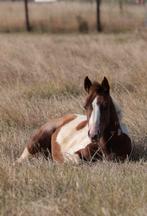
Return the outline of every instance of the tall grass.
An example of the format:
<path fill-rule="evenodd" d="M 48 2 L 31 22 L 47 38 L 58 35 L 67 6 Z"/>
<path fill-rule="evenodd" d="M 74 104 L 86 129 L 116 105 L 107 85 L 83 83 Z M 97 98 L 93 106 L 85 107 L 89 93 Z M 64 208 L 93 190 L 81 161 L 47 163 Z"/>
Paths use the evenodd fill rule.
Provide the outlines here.
<path fill-rule="evenodd" d="M 147 63 L 146 59 L 147 53 L 147 33 L 143 31 L 131 33 L 112 35 L 103 34 L 77 35 L 54 35 L 1 34 L 0 37 L 0 215 L 100 215 L 109 216 L 120 215 L 129 216 L 136 215 L 145 216 L 147 209 L 146 205 L 147 201 L 147 130 L 147 105 L 146 101 L 147 95 Z M 123 110 L 124 120 L 128 125 L 130 134 L 135 145 L 132 157 L 132 161 L 127 161 L 123 164 L 103 162 L 98 162 L 94 164 L 82 164 L 79 166 L 67 164 L 63 165 L 58 165 L 45 161 L 42 157 L 36 158 L 19 166 L 13 167 L 12 164 L 21 153 L 34 129 L 45 123 L 48 119 L 58 117 L 67 113 L 83 113 L 83 106 L 85 95 L 83 88 L 83 81 L 86 74 L 93 80 L 101 81 L 103 76 L 107 76 L 110 82 L 111 89 L 111 93 L 121 105 Z"/>

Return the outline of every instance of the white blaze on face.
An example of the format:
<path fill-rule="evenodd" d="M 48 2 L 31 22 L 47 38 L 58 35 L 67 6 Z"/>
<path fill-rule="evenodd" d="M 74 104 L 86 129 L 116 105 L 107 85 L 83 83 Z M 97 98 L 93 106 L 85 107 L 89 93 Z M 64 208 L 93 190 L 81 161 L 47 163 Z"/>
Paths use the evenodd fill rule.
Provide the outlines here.
<path fill-rule="evenodd" d="M 92 110 L 93 108 L 89 121 L 89 135 L 92 139 L 95 135 L 97 135 L 99 129 L 100 119 L 100 109 L 98 104 L 97 103 L 97 97 L 93 100 L 92 105 Z"/>

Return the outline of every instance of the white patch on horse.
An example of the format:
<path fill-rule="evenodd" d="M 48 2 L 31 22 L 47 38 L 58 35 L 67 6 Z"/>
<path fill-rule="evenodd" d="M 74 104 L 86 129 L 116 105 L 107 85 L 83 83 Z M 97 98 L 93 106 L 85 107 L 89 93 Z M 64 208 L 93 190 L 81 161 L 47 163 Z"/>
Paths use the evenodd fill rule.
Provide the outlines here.
<path fill-rule="evenodd" d="M 93 100 L 92 104 L 92 108 L 93 108 L 90 118 L 89 123 L 89 131 L 90 135 L 94 136 L 97 131 L 98 128 L 100 123 L 100 109 L 97 103 L 97 97 Z"/>
<path fill-rule="evenodd" d="M 74 153 L 81 149 L 85 148 L 85 147 L 91 143 L 91 141 L 89 137 L 88 136 L 88 127 L 87 125 L 81 129 L 79 130 L 76 129 L 77 126 L 83 121 L 87 120 L 87 117 L 84 115 L 78 115 L 76 114 L 77 117 L 73 120 L 66 124 L 62 127 L 61 128 L 57 136 L 56 140 L 57 142 L 60 146 L 62 152 L 66 159 L 68 154 L 68 158 L 70 158 L 70 155 L 74 155 Z"/>

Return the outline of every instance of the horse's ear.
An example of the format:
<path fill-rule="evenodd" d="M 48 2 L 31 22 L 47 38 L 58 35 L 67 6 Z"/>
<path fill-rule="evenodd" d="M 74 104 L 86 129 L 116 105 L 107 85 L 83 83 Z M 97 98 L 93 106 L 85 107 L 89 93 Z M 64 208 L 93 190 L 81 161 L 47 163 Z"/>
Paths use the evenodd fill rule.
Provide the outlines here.
<path fill-rule="evenodd" d="M 87 93 L 88 92 L 89 93 L 90 88 L 92 84 L 92 83 L 88 77 L 89 76 L 86 76 L 84 82 L 84 87 Z"/>
<path fill-rule="evenodd" d="M 104 92 L 104 93 L 109 94 L 109 92 L 110 88 L 109 83 L 106 77 L 105 76 L 101 84 L 102 88 Z"/>

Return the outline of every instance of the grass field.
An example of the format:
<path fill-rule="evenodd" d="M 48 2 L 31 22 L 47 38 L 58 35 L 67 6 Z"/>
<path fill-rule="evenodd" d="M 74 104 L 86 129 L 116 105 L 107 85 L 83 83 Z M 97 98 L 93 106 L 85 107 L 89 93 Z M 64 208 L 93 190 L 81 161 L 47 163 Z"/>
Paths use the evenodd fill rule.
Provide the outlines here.
<path fill-rule="evenodd" d="M 80 31 L 87 31 L 91 32 L 96 30 L 96 3 L 88 3 L 74 2 L 62 1 L 57 3 L 49 4 L 37 4 L 33 2 L 29 3 L 29 7 L 30 23 L 33 31 L 42 32 L 52 32 L 56 33 L 63 32 L 61 33 Z M 106 4 L 103 0 L 101 7 L 101 16 L 103 31 L 108 32 L 124 32 L 144 27 L 146 8 L 142 6 L 132 5 L 124 5 L 124 9 L 123 14 L 120 10 L 118 4 L 112 4 L 113 1 L 110 1 L 110 4 Z M 25 30 L 25 24 L 24 5 L 23 1 L 21 2 L 0 2 L 0 31 L 5 32 L 21 32 Z"/>
<path fill-rule="evenodd" d="M 136 31 L 135 33 L 115 34 L 62 35 L 13 34 L 0 34 L 0 215 L 27 215 L 39 215 L 43 216 L 48 215 L 68 215 L 75 216 L 79 215 L 106 216 L 145 216 L 147 211 L 147 108 L 147 32 L 143 31 Z M 13 167 L 12 164 L 21 153 L 33 130 L 44 123 L 50 118 L 58 117 L 66 113 L 83 113 L 83 106 L 85 95 L 83 88 L 83 81 L 86 74 L 92 79 L 102 80 L 103 76 L 107 76 L 110 81 L 111 89 L 111 93 L 121 105 L 124 115 L 124 120 L 127 124 L 135 146 L 131 162 L 126 161 L 124 164 L 105 162 L 98 162 L 95 164 L 68 165 L 70 164 L 58 165 L 45 161 L 41 156 L 38 160 L 34 159 L 19 166 Z"/>

